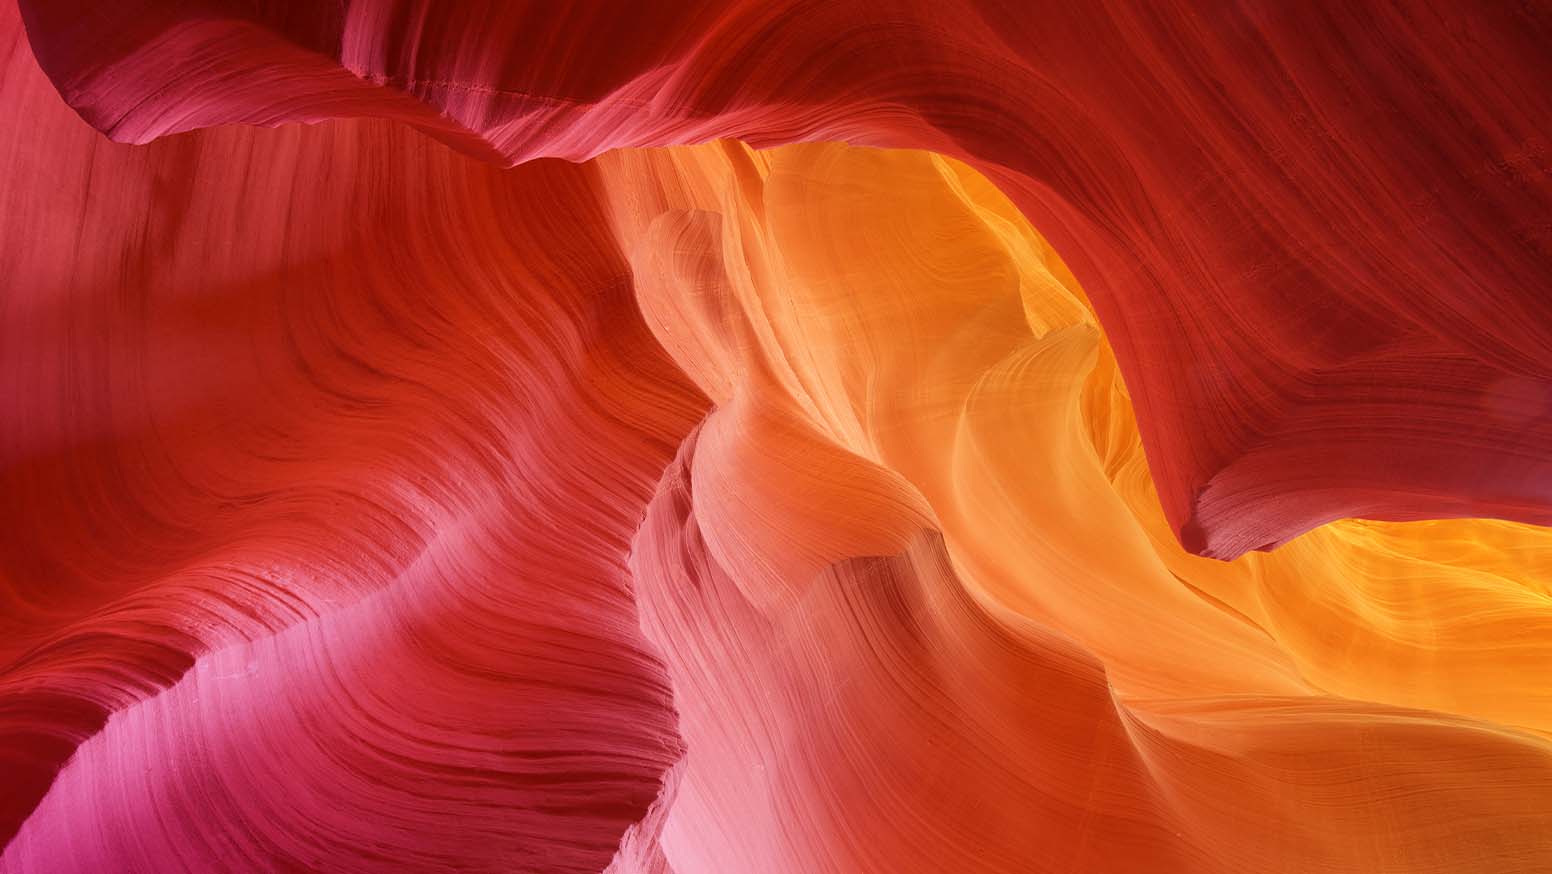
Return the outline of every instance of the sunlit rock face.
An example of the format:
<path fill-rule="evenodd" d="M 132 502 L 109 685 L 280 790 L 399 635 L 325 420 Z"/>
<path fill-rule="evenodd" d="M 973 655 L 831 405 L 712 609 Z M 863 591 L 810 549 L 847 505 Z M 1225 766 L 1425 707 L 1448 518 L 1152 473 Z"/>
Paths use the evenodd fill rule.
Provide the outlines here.
<path fill-rule="evenodd" d="M 1307 7 L 909 3 L 44 2 L 0 4 L 0 424 L 0 872 L 344 871 L 705 872 L 1546 872 L 1552 867 L 1552 548 L 1552 277 L 1548 19 L 1518 9 L 1313 10 Z"/>

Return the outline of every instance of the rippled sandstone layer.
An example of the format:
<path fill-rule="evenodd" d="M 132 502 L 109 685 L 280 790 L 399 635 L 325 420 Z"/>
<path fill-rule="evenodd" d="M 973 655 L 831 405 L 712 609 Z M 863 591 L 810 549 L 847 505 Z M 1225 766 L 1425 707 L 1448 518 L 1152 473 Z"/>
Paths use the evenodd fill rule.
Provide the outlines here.
<path fill-rule="evenodd" d="M 1223 11 L 1245 31 L 1117 10 L 1045 28 L 1129 50 L 1093 57 L 982 8 L 984 20 L 902 6 L 886 28 L 834 3 L 793 16 L 751 5 L 630 15 L 514 6 L 144 4 L 71 17 L 69 4 L 22 3 L 29 33 L 6 7 L 3 106 L 1 205 L 0 453 L 0 871 L 408 870 L 723 872 L 863 871 L 1538 872 L 1552 867 L 1552 532 L 1512 521 L 1318 522 L 1479 512 L 1545 522 L 1545 251 L 1534 230 L 1547 196 L 1532 95 L 1508 114 L 1489 102 L 1537 75 L 1517 22 L 1474 16 L 1469 34 L 1521 62 L 1450 68 L 1451 118 L 1408 147 L 1438 152 L 1430 177 L 1361 180 L 1430 112 L 1417 79 L 1288 119 L 1264 69 L 1228 94 L 1189 77 L 1254 33 L 1314 101 L 1340 20 L 1302 34 L 1267 11 Z M 1365 76 L 1455 50 L 1422 16 L 1396 17 L 1382 57 L 1346 49 Z M 725 135 L 925 146 L 973 160 L 816 142 L 759 152 L 735 142 L 599 153 Z M 1386 124 L 1356 122 L 1364 101 L 1399 100 Z M 1347 164 L 1321 162 L 1333 132 L 1349 134 Z M 1491 128 L 1520 152 L 1452 136 Z M 342 117 L 314 126 L 196 128 Z M 1030 218 L 1085 274 L 1083 288 Z"/>

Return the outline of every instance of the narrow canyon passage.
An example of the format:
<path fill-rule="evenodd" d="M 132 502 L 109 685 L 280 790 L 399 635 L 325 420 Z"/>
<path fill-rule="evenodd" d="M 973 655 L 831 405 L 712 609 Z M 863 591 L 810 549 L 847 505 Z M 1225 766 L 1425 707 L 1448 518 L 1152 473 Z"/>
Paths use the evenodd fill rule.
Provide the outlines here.
<path fill-rule="evenodd" d="M 1552 864 L 1552 473 L 1552 255 L 1541 15 L 1493 11 L 1156 7 L 1109 4 L 1031 16 L 1013 4 L 595 4 L 138 2 L 123 7 L 0 2 L 0 138 L 0 827 L 0 871 L 1049 872 L 1545 872 Z"/>

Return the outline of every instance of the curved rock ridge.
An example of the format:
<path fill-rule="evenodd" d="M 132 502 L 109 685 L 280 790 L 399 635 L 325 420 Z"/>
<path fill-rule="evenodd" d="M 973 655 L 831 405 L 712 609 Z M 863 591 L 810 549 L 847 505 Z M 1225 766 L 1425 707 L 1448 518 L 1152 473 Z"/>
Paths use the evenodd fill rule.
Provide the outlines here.
<path fill-rule="evenodd" d="M 774 127 L 828 106 L 859 142 L 882 142 L 922 122 L 913 64 L 956 51 L 981 83 L 994 44 L 1000 90 L 1019 91 L 1023 22 L 968 18 L 951 41 L 952 10 L 869 8 L 890 27 L 841 27 L 855 9 L 697 6 L 617 15 L 597 6 L 203 3 L 98 9 L 23 3 L 38 68 L 11 7 L 0 7 L 0 112 L 27 121 L 0 134 L 0 550 L 0 872 L 342 871 L 725 872 L 1542 872 L 1552 869 L 1552 531 L 1507 520 L 1337 521 L 1293 538 L 1345 500 L 1375 511 L 1411 476 L 1408 514 L 1542 505 L 1480 502 L 1492 483 L 1538 484 L 1536 324 L 1508 321 L 1498 337 L 1408 319 L 1475 301 L 1473 286 L 1395 285 L 1433 262 L 1391 262 L 1390 233 L 1430 252 L 1456 230 L 1457 271 L 1499 245 L 1492 308 L 1531 306 L 1506 279 L 1535 258 L 1479 231 L 1515 189 L 1530 204 L 1543 183 L 1521 165 L 1414 208 L 1456 212 L 1333 247 L 1287 233 L 1342 235 L 1382 211 L 1351 178 L 1390 128 L 1328 172 L 1288 140 L 1276 181 L 1243 166 L 1193 178 L 1192 209 L 1137 226 L 1102 219 L 1157 208 L 1175 176 L 1112 175 L 1111 160 L 1169 164 L 1171 144 L 1228 135 L 1206 123 L 1139 153 L 1088 143 L 1060 112 L 1141 113 L 1137 100 L 1081 107 L 1049 79 L 1040 113 L 1002 122 L 1073 142 L 1025 147 L 1070 186 L 1003 161 L 815 142 L 762 151 L 731 141 L 496 167 L 524 152 L 593 156 L 615 138 L 704 139 L 736 117 Z M 1162 99 L 1231 100 L 1233 92 L 1185 89 L 1168 54 L 1252 33 L 1111 11 L 1077 34 L 1052 13 L 1051 60 Z M 1234 455 L 1186 517 L 1177 501 L 1187 458 L 1279 403 L 1253 454 Z M 940 75 L 936 142 L 958 155 L 999 110 Z M 711 71 L 771 94 L 714 110 L 674 98 Z M 1327 45 L 1249 7 L 1223 15 L 1284 38 L 1279 62 L 1323 82 L 1294 51 Z M 1127 79 L 1131 54 L 1081 62 L 1116 31 L 1157 52 L 1154 79 Z M 828 28 L 857 71 L 798 64 L 809 28 Z M 861 75 L 898 78 L 895 111 L 878 112 L 870 85 L 831 103 L 824 90 Z M 1391 330 L 1363 352 L 1305 327 L 1354 307 L 1342 331 Z M 1367 65 L 1418 52 L 1430 19 L 1412 15 Z M 425 66 L 414 88 L 362 60 L 377 53 Z M 1288 213 L 1258 213 L 1256 203 L 1314 178 Z M 1499 395 L 1470 407 L 1455 394 L 1492 371 Z M 1523 38 L 1482 18 L 1448 40 Z M 145 146 L 105 142 L 58 101 L 55 84 L 92 123 Z M 489 133 L 516 91 L 546 111 L 511 109 L 508 142 Z M 1219 562 L 1187 550 L 1222 553 L 1291 537 L 1276 550 Z M 1294 127 L 1345 124 L 1357 95 Z M 748 128 L 759 143 L 845 130 Z M 616 97 L 623 68 L 661 103 Z M 1251 114 L 1236 149 L 1282 121 Z M 1232 212 L 1245 236 L 1216 238 L 1203 230 Z M 1271 353 L 1310 366 L 1282 384 Z M 1216 274 L 1229 251 L 1265 269 Z M 871 72 L 886 45 L 921 50 Z M 766 82 L 771 69 L 812 71 L 813 80 Z M 1438 75 L 1518 77 L 1477 64 Z M 1435 96 L 1479 109 L 1495 92 Z M 206 124 L 318 120 L 271 130 Z M 1227 384 L 1267 394 L 1240 408 Z"/>
<path fill-rule="evenodd" d="M 639 630 L 626 561 L 631 537 L 661 472 L 707 405 L 646 329 L 596 194 L 596 171 L 551 161 L 510 172 L 463 158 L 398 125 L 366 121 L 276 131 L 210 130 L 136 149 L 105 142 L 60 104 L 12 27 L 0 92 L 6 118 L 30 120 L 0 133 L 0 274 L 6 276 L 0 344 L 0 866 L 4 872 L 351 871 L 600 871 L 663 790 L 663 773 L 684 754 L 664 667 Z"/>
<path fill-rule="evenodd" d="M 1177 535 L 1192 552 L 1225 558 L 1284 542 L 1325 522 L 1348 517 L 1399 520 L 1470 516 L 1552 523 L 1552 235 L 1547 129 L 1552 128 L 1552 16 L 1536 4 L 1227 2 L 1208 5 L 1130 0 L 1037 6 L 1004 0 L 883 0 L 648 3 L 448 0 L 142 0 L 107 5 L 79 0 L 19 0 L 33 49 L 65 99 L 92 125 L 127 143 L 223 123 L 264 124 L 368 116 L 405 122 L 488 160 L 512 164 L 547 155 L 583 160 L 611 149 L 737 138 L 759 146 L 817 140 L 931 150 L 965 160 L 997 183 L 1065 255 L 1099 312 L 1131 389 L 1163 505 Z"/>
<path fill-rule="evenodd" d="M 1542 679 L 1552 663 L 1552 531 L 1489 520 L 1332 523 L 1273 552 L 1226 563 L 1193 556 L 1178 545 L 1159 506 L 1116 361 L 1071 273 L 993 185 L 965 165 L 927 154 L 810 145 L 763 152 L 724 143 L 695 149 L 614 153 L 598 160 L 648 325 L 715 406 L 665 475 L 636 539 L 632 562 L 643 625 L 667 661 L 688 753 L 659 847 L 676 871 L 1537 871 L 1552 863 L 1545 799 L 1552 790 L 1552 700 Z"/>

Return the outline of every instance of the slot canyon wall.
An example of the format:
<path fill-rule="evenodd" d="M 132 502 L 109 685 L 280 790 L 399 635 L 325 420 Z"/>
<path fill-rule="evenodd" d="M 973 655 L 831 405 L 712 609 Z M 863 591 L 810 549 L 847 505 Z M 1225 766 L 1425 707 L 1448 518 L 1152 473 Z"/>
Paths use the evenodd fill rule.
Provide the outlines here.
<path fill-rule="evenodd" d="M 1547 872 L 1552 864 L 1552 499 L 1552 13 L 1543 5 L 1205 3 L 664 2 L 0 0 L 0 560 L 0 872 L 491 871 L 686 874 L 828 872 Z"/>

